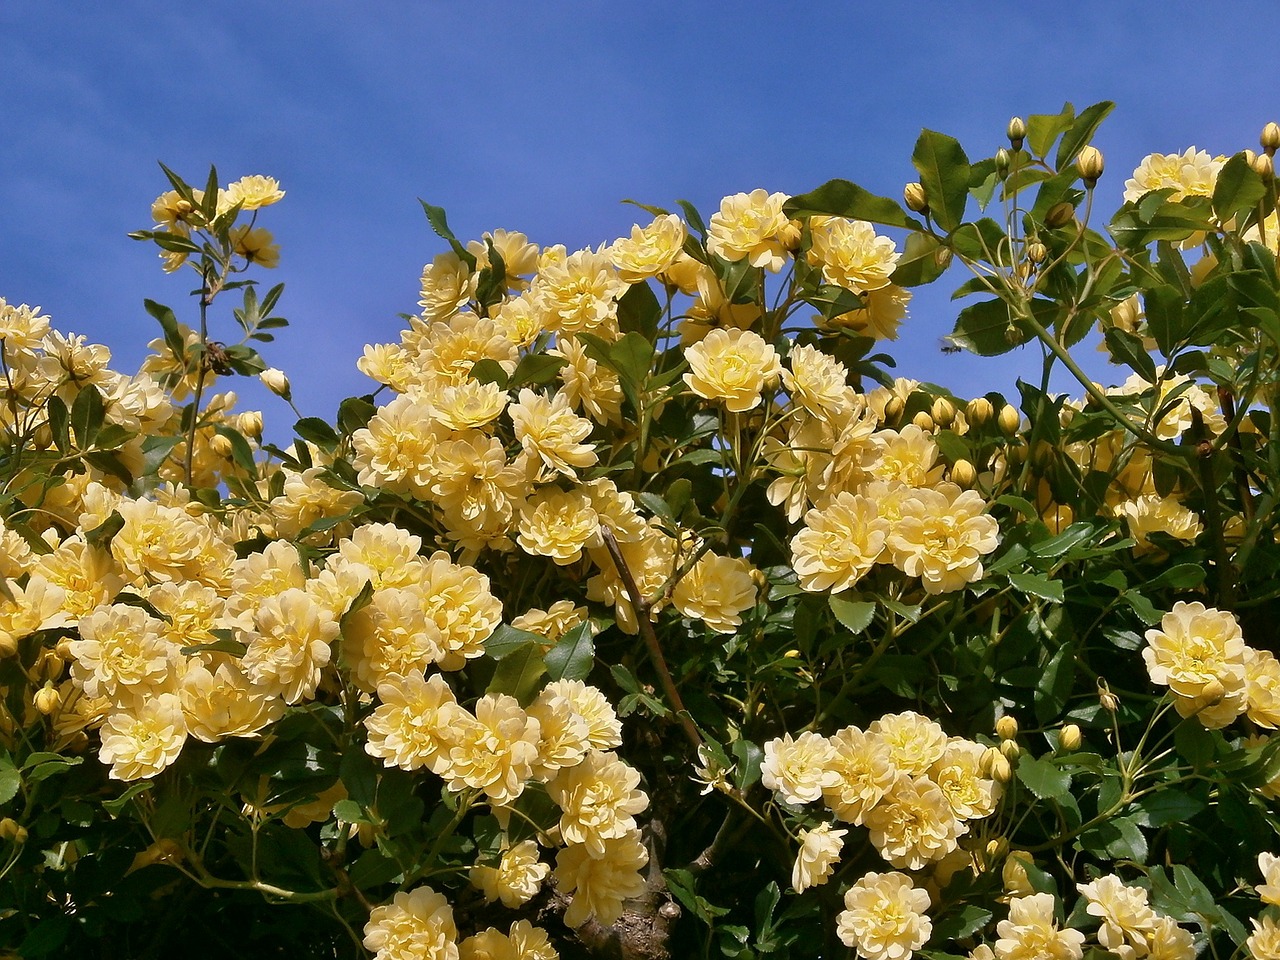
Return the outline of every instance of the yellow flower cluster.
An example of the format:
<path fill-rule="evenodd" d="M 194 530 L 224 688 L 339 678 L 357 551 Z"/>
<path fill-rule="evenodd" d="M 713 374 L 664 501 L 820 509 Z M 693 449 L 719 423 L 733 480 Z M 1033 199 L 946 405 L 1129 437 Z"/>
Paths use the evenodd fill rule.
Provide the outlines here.
<path fill-rule="evenodd" d="M 931 900 L 927 891 L 914 886 L 910 877 L 898 872 L 880 873 L 871 872 L 863 876 L 846 891 L 844 898 L 845 908 L 837 918 L 837 933 L 842 943 L 855 949 L 864 960 L 907 960 L 927 942 L 932 932 L 932 924 L 927 913 Z"/>
<path fill-rule="evenodd" d="M 1246 644 L 1239 623 L 1230 612 L 1209 608 L 1200 602 L 1179 602 L 1162 618 L 1160 626 L 1146 631 L 1147 646 L 1141 651 L 1152 682 L 1169 687 L 1176 710 L 1183 717 L 1195 716 L 1209 729 L 1223 728 L 1242 714 L 1259 726 L 1274 730 L 1280 723 L 1280 663 L 1270 651 L 1253 649 Z"/>
<path fill-rule="evenodd" d="M 889 863 L 901 869 L 917 870 L 942 860 L 957 849 L 958 839 L 969 831 L 969 822 L 985 818 L 994 813 L 1001 793 L 999 784 L 983 771 L 982 757 L 987 748 L 962 738 L 949 738 L 937 723 L 910 711 L 882 716 L 865 730 L 850 725 L 828 738 L 808 731 L 794 738 L 789 734 L 765 743 L 761 774 L 763 786 L 776 792 L 785 802 L 800 805 L 822 800 L 838 820 L 867 828 L 872 844 Z M 795 874 L 810 886 L 826 867 L 810 867 L 825 855 L 802 847 Z M 834 849 L 825 840 L 824 851 Z"/>

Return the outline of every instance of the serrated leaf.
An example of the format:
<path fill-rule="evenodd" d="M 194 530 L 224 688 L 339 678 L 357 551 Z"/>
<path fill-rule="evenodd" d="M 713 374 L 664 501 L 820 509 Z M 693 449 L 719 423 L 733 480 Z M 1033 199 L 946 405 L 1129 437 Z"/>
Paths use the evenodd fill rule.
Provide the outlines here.
<path fill-rule="evenodd" d="M 913 150 L 912 161 L 918 172 L 928 200 L 930 216 L 941 228 L 949 232 L 955 229 L 963 220 L 969 193 L 970 167 L 967 156 L 958 141 L 947 135 L 926 129 L 921 134 Z"/>
<path fill-rule="evenodd" d="M 530 642 L 506 654 L 499 662 L 485 693 L 509 695 L 518 700 L 522 706 L 529 703 L 536 692 L 539 681 L 546 673 L 542 644 L 538 642 Z"/>
<path fill-rule="evenodd" d="M 856 184 L 842 179 L 833 179 L 812 191 L 792 198 L 784 204 L 784 212 L 788 217 L 795 218 L 817 215 L 835 216 L 916 230 L 922 229 L 923 224 L 907 215 L 898 203 L 890 199 L 872 194 Z"/>
<path fill-rule="evenodd" d="M 1045 575 L 1021 573 L 1009 573 L 1008 578 L 1010 583 L 1017 589 L 1025 593 L 1056 603 L 1062 603 L 1065 598 L 1063 585 L 1061 581 L 1049 579 Z"/>
<path fill-rule="evenodd" d="M 1227 160 L 1216 176 L 1212 198 L 1213 208 L 1218 218 L 1224 223 L 1241 213 L 1251 211 L 1266 194 L 1266 187 L 1260 176 L 1254 171 L 1243 153 L 1238 153 Z"/>
<path fill-rule="evenodd" d="M 1056 154 L 1054 163 L 1055 169 L 1061 171 L 1074 160 L 1083 147 L 1089 144 L 1101 123 L 1114 109 L 1115 103 L 1108 101 L 1102 101 L 1084 109 L 1074 120 L 1067 131 L 1063 135 Z"/>
<path fill-rule="evenodd" d="M 1016 771 L 1018 779 L 1039 799 L 1052 799 L 1061 797 L 1069 791 L 1071 780 L 1071 775 L 1048 761 L 1023 754 L 1018 760 Z"/>
<path fill-rule="evenodd" d="M 323 450 L 331 452 L 336 449 L 340 441 L 338 434 L 324 419 L 313 417 L 308 417 L 297 420 L 294 426 L 295 433 L 302 439 L 311 443 Z"/>
<path fill-rule="evenodd" d="M 829 606 L 839 622 L 852 633 L 856 635 L 864 632 L 874 619 L 876 604 L 870 601 L 852 601 L 832 594 L 829 598 Z"/>
<path fill-rule="evenodd" d="M 77 448 L 83 451 L 92 447 L 95 439 L 103 425 L 105 417 L 105 408 L 100 394 L 93 384 L 83 384 L 70 409 L 70 426 L 74 435 Z"/>
<path fill-rule="evenodd" d="M 0 804 L 6 803 L 17 794 L 21 786 L 22 778 L 9 756 L 0 757 Z"/>
<path fill-rule="evenodd" d="M 594 653 L 593 630 L 590 622 L 584 622 L 566 633 L 544 656 L 547 675 L 554 681 L 565 679 L 572 680 L 583 680 L 588 676 L 594 664 Z"/>
<path fill-rule="evenodd" d="M 466 264 L 468 270 L 474 272 L 476 265 L 476 258 L 458 240 L 448 225 L 445 211 L 442 207 L 434 206 L 419 198 L 429 224 L 434 232 L 449 243 L 450 247 L 462 262 Z"/>
<path fill-rule="evenodd" d="M 1154 381 L 1157 375 L 1154 362 L 1143 345 L 1142 339 L 1127 331 L 1116 327 L 1111 327 L 1105 331 L 1104 338 L 1108 351 L 1115 362 L 1131 369 L 1140 375 L 1149 383 Z"/>
<path fill-rule="evenodd" d="M 513 627 L 507 624 L 502 624 L 497 627 L 484 644 L 486 654 L 496 660 L 501 660 L 531 643 L 538 644 L 546 644 L 546 639 L 540 635 Z"/>

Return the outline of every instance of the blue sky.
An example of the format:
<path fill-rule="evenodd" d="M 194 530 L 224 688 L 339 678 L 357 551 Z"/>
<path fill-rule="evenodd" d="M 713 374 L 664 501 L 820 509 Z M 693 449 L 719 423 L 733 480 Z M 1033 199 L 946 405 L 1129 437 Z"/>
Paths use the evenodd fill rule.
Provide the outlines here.
<path fill-rule="evenodd" d="M 119 370 L 135 370 L 156 327 L 141 307 L 144 296 L 172 304 L 183 320 L 194 320 L 190 275 L 165 276 L 151 248 L 125 238 L 128 231 L 149 226 L 149 203 L 166 187 L 157 160 L 200 182 L 213 162 L 226 180 L 253 172 L 276 176 L 289 195 L 261 217 L 282 245 L 283 312 L 293 324 L 266 353 L 268 361 L 289 371 L 302 413 L 330 417 L 340 398 L 372 387 L 353 367 L 364 343 L 396 339 L 400 312 L 414 312 L 421 265 L 444 248 L 426 224 L 416 197 L 444 206 L 464 239 L 498 227 L 521 230 L 540 244 L 592 245 L 624 235 L 641 212 L 618 202 L 628 197 L 663 206 L 685 197 L 710 215 L 723 195 L 755 189 L 800 193 L 840 176 L 892 197 L 912 178 L 910 151 L 921 126 L 953 134 L 978 158 L 1000 147 L 1007 118 L 1111 99 L 1118 106 L 1095 141 L 1108 158 L 1100 199 L 1113 210 L 1125 179 L 1146 153 L 1180 151 L 1193 144 L 1219 154 L 1254 146 L 1263 123 L 1280 117 L 1272 63 L 1280 4 L 1268 2 L 931 2 L 888 4 L 818 2 L 474 3 L 286 0 L 253 7 L 216 0 L 199 4 L 6 0 L 0 7 L 0 91 L 0 297 L 43 306 L 57 326 L 111 346 Z M 942 355 L 937 346 L 956 310 L 942 293 L 919 297 L 893 351 L 902 373 L 948 385 L 963 395 L 1010 388 L 1018 373 L 1033 377 L 1038 358 L 1027 351 L 996 361 Z M 279 424 L 292 416 L 258 390 L 243 390 Z M 230 317 L 214 312 L 214 330 L 232 338 Z"/>

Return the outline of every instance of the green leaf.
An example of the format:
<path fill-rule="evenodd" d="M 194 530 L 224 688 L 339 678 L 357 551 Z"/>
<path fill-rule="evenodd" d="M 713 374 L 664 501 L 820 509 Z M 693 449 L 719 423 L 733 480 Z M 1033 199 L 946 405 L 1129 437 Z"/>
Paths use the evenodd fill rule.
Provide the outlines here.
<path fill-rule="evenodd" d="M 565 365 L 566 361 L 562 358 L 543 354 L 529 354 L 522 358 L 515 369 L 505 383 L 505 389 L 514 390 L 524 386 L 542 386 L 551 382 Z M 496 361 L 484 360 L 472 367 L 472 376 L 476 377 L 476 368 L 482 363 L 492 363 L 496 366 Z M 495 380 L 500 386 L 504 385 L 502 381 Z"/>
<path fill-rule="evenodd" d="M 225 438 L 231 445 L 233 462 L 253 479 L 257 479 L 257 468 L 252 449 L 247 440 L 239 431 L 227 426 L 219 425 L 215 427 L 215 433 Z"/>
<path fill-rule="evenodd" d="M 334 429 L 324 419 L 313 417 L 308 417 L 297 420 L 294 427 L 295 432 L 300 438 L 313 444 L 323 450 L 331 452 L 337 448 L 340 438 Z"/>
<path fill-rule="evenodd" d="M 1154 362 L 1146 350 L 1140 337 L 1117 327 L 1112 327 L 1105 330 L 1104 337 L 1106 346 L 1114 361 L 1133 370 L 1149 382 L 1154 382 L 1157 376 Z"/>
<path fill-rule="evenodd" d="M 46 412 L 54 444 L 59 453 L 66 455 L 70 450 L 71 446 L 70 437 L 70 423 L 68 409 L 63 401 L 55 395 L 50 397 L 46 405 Z"/>
<path fill-rule="evenodd" d="M 514 696 L 522 705 L 527 705 L 536 693 L 539 681 L 546 673 L 541 643 L 530 642 L 507 654 L 499 663 L 485 692 Z"/>
<path fill-rule="evenodd" d="M 629 381 L 637 390 L 641 389 L 648 376 L 654 352 L 653 343 L 638 332 L 630 332 L 609 347 L 609 352 L 613 367 L 624 379 Z"/>
<path fill-rule="evenodd" d="M 443 208 L 431 205 L 419 198 L 430 226 L 437 235 L 448 242 L 453 251 L 469 270 L 474 272 L 476 265 L 476 258 L 460 243 L 447 224 L 447 218 Z"/>
<path fill-rule="evenodd" d="M 75 437 L 77 448 L 82 451 L 90 449 L 103 425 L 105 417 L 105 410 L 101 396 L 96 387 L 91 384 L 83 384 L 73 403 L 70 412 L 70 425 Z"/>
<path fill-rule="evenodd" d="M 1055 169 L 1061 171 L 1074 160 L 1082 148 L 1090 143 L 1100 124 L 1114 108 L 1115 104 L 1109 101 L 1103 101 L 1086 108 L 1078 115 L 1064 134 L 1058 148 L 1055 158 Z"/>
<path fill-rule="evenodd" d="M 849 289 L 829 284 L 820 284 L 816 290 L 802 297 L 803 301 L 815 307 L 824 319 L 831 320 L 846 313 L 860 309 L 864 306 L 863 299 Z"/>
<path fill-rule="evenodd" d="M 724 915 L 728 912 L 727 908 L 716 906 L 695 892 L 696 879 L 690 871 L 682 869 L 664 869 L 663 874 L 668 890 L 672 896 L 702 922 L 712 926 L 716 917 Z"/>
<path fill-rule="evenodd" d="M 873 620 L 876 608 L 876 603 L 869 601 L 853 601 L 844 599 L 838 596 L 832 595 L 829 599 L 829 606 L 839 622 L 852 633 L 856 635 L 866 630 Z"/>
<path fill-rule="evenodd" d="M 91 530 L 84 533 L 85 542 L 92 546 L 103 548 L 109 548 L 111 540 L 124 526 L 124 521 L 122 517 L 117 511 L 113 510 L 109 516 L 100 524 Z"/>
<path fill-rule="evenodd" d="M 344 436 L 349 436 L 359 429 L 365 428 L 376 412 L 376 408 L 370 396 L 345 398 L 340 404 L 338 410 L 338 425 Z"/>
<path fill-rule="evenodd" d="M 993 916 L 992 911 L 974 904 L 965 904 L 957 912 L 947 916 L 934 925 L 932 938 L 942 942 L 951 942 L 967 938 L 985 926 Z"/>
<path fill-rule="evenodd" d="M 18 793 L 22 781 L 21 776 L 8 755 L 0 757 L 0 804 L 6 803 Z"/>
<path fill-rule="evenodd" d="M 1179 755 L 1198 769 L 1203 769 L 1211 764 L 1216 753 L 1216 742 L 1213 734 L 1205 728 L 1201 722 L 1193 716 L 1182 721 L 1174 731 L 1174 743 Z"/>
<path fill-rule="evenodd" d="M 1003 300 L 995 299 L 980 302 L 967 307 L 958 315 L 955 327 L 949 339 L 967 350 L 980 356 L 998 356 L 1009 352 L 1022 342 L 1022 334 L 1012 319 L 1008 305 Z M 1014 338 L 1010 340 L 1010 330 Z"/>
<path fill-rule="evenodd" d="M 548 676 L 554 681 L 563 679 L 574 680 L 583 680 L 588 676 L 594 664 L 594 649 L 592 625 L 587 621 L 567 632 L 545 656 L 545 665 Z"/>
<path fill-rule="evenodd" d="M 487 250 L 489 265 L 481 270 L 477 283 L 475 298 L 480 308 L 480 315 L 487 316 L 490 307 L 501 302 L 505 296 L 507 284 L 506 264 L 490 239 L 486 238 L 485 243 Z"/>
<path fill-rule="evenodd" d="M 1189 335 L 1189 325 L 1186 321 L 1183 297 L 1174 289 L 1167 286 L 1161 286 L 1144 291 L 1143 302 L 1148 330 L 1165 356 L 1171 355 L 1179 343 Z M 1147 378 L 1149 382 L 1154 382 L 1154 375 Z"/>
<path fill-rule="evenodd" d="M 1045 157 L 1054 142 L 1062 132 L 1070 126 L 1075 116 L 1074 106 L 1068 102 L 1059 114 L 1034 114 L 1027 118 L 1028 131 L 1026 141 L 1028 147 L 1036 156 Z"/>
<path fill-rule="evenodd" d="M 928 200 L 930 216 L 939 226 L 950 233 L 964 220 L 964 213 L 969 194 L 970 167 L 967 156 L 956 139 L 925 128 L 917 141 L 911 159 L 918 172 Z"/>
<path fill-rule="evenodd" d="M 921 232 L 916 232 L 908 235 L 902 255 L 897 262 L 890 282 L 902 287 L 920 286 L 934 281 L 945 271 L 951 260 L 952 252 L 931 235 Z"/>
<path fill-rule="evenodd" d="M 1061 603 L 1065 600 L 1062 581 L 1050 579 L 1046 576 L 1040 574 L 1010 573 L 1008 577 L 1010 583 L 1017 589 L 1025 593 L 1056 603 Z"/>
<path fill-rule="evenodd" d="M 1138 801 L 1132 819 L 1141 826 L 1156 828 L 1174 823 L 1185 823 L 1207 807 L 1204 801 L 1178 787 L 1171 787 L 1149 795 Z"/>
<path fill-rule="evenodd" d="M 812 191 L 792 198 L 784 204 L 784 213 L 790 218 L 802 218 L 815 215 L 835 216 L 921 231 L 924 225 L 906 214 L 898 203 L 890 199 L 872 194 L 861 187 L 844 179 L 833 179 Z"/>
<path fill-rule="evenodd" d="M 685 200 L 677 200 L 677 204 L 681 209 L 684 214 L 684 218 L 688 226 L 692 228 L 700 237 L 705 238 L 707 233 L 707 228 L 699 212 L 692 204 Z"/>
<path fill-rule="evenodd" d="M 228 636 L 209 643 L 181 647 L 181 653 L 186 656 L 190 656 L 205 653 L 225 653 L 237 658 L 242 658 L 247 651 L 247 646 L 242 642 Z"/>
<path fill-rule="evenodd" d="M 1074 650 L 1072 644 L 1067 643 L 1062 645 L 1044 666 L 1035 686 L 1034 701 L 1035 713 L 1038 721 L 1043 724 L 1047 723 L 1062 712 L 1065 707 L 1074 684 L 1075 674 Z"/>
<path fill-rule="evenodd" d="M 640 282 L 632 285 L 617 302 L 617 317 L 620 329 L 625 333 L 637 332 L 651 343 L 656 339 L 663 309 L 648 282 Z"/>
<path fill-rule="evenodd" d="M 1061 797 L 1069 791 L 1071 778 L 1069 774 L 1048 761 L 1026 755 L 1018 759 L 1016 770 L 1018 779 L 1039 799 L 1052 799 Z"/>
<path fill-rule="evenodd" d="M 150 299 L 144 299 L 144 307 L 149 314 L 158 321 L 162 329 L 163 337 L 173 356 L 177 359 L 183 360 L 185 352 L 185 343 L 180 333 L 178 322 L 174 313 L 171 308 Z"/>
<path fill-rule="evenodd" d="M 500 660 L 530 644 L 546 644 L 546 638 L 534 633 L 516 628 L 506 624 L 500 624 L 484 643 L 486 654 L 496 660 Z"/>
<path fill-rule="evenodd" d="M 1239 214 L 1252 210 L 1265 195 L 1267 189 L 1260 176 L 1254 171 L 1243 153 L 1238 153 L 1226 161 L 1217 176 L 1212 197 L 1213 209 L 1218 218 L 1224 223 Z"/>

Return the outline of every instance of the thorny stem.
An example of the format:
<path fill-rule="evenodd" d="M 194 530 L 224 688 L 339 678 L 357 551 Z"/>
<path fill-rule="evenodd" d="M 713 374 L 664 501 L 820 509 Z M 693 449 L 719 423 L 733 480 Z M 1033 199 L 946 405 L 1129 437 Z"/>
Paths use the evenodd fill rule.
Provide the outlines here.
<path fill-rule="evenodd" d="M 696 750 L 704 744 L 676 687 L 657 638 L 651 619 L 651 603 L 644 598 L 622 554 L 615 536 L 609 527 L 601 526 L 602 538 L 630 599 L 638 624 L 638 628 L 661 682 L 665 695 L 675 711 L 687 738 Z"/>

